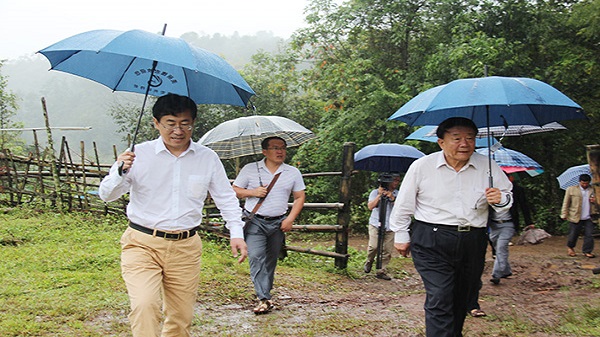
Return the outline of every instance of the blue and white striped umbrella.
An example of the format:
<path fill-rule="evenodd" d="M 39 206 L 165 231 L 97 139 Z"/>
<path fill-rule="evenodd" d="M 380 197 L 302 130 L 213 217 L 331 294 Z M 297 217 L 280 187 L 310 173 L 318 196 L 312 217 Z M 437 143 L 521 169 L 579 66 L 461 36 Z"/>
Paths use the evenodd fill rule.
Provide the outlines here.
<path fill-rule="evenodd" d="M 587 174 L 591 176 L 592 175 L 591 170 L 589 164 L 584 164 L 582 165 L 574 166 L 569 168 L 562 173 L 556 178 L 558 181 L 560 188 L 566 190 L 569 186 L 573 186 L 578 185 L 579 181 L 579 176 L 583 174 Z"/>
<path fill-rule="evenodd" d="M 543 167 L 537 162 L 526 155 L 520 152 L 503 147 L 500 147 L 499 149 L 492 153 L 492 157 L 504 172 L 509 173 L 534 171 L 538 174 L 543 172 Z M 476 152 L 486 156 L 488 155 L 488 148 L 476 149 Z"/>
<path fill-rule="evenodd" d="M 420 128 L 415 131 L 409 135 L 404 139 L 409 140 L 416 140 L 432 142 L 437 142 L 438 138 L 436 134 L 437 126 L 428 125 Z M 481 147 L 488 147 L 487 138 L 479 137 L 476 140 L 476 147 L 480 148 Z M 490 140 L 492 146 L 498 142 L 495 138 L 491 137 Z"/>

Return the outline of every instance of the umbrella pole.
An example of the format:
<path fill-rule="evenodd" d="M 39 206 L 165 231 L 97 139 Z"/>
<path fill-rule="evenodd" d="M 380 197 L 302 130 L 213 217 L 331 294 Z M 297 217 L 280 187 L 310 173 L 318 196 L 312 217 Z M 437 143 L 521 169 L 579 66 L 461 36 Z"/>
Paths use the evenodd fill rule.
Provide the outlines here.
<path fill-rule="evenodd" d="M 488 153 L 488 169 L 489 183 L 489 187 L 492 188 L 493 186 L 493 178 L 491 170 L 492 163 L 491 165 L 492 158 L 491 155 L 491 149 L 490 128 L 490 124 L 489 109 L 489 105 L 486 105 L 486 109 L 487 129 L 487 133 Z"/>
<path fill-rule="evenodd" d="M 132 140 L 131 146 L 130 147 L 130 151 L 134 152 L 134 148 L 136 143 L 137 136 L 143 115 L 147 99 L 152 82 L 152 81 L 157 64 L 157 60 L 153 60 L 152 67 L 150 72 L 150 76 L 148 80 L 145 93 L 144 98 L 141 109 L 139 114 L 137 123 Z M 127 172 L 127 170 L 123 170 L 124 162 L 120 162 L 118 170 L 119 176 Z M 164 36 L 166 29 L 166 23 L 163 28 L 162 35 Z"/>

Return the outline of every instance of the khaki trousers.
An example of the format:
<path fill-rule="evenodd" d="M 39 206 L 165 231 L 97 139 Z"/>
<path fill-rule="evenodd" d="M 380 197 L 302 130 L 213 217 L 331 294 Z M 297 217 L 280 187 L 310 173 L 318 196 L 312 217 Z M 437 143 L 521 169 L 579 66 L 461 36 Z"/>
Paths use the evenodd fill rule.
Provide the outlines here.
<path fill-rule="evenodd" d="M 190 330 L 194 312 L 194 305 L 196 301 L 199 278 L 202 247 L 201 239 L 198 235 L 178 241 L 168 240 L 140 232 L 128 227 L 121 239 L 121 262 L 122 276 L 125 281 L 130 301 L 131 311 L 129 316 L 133 337 L 178 337 L 191 336 Z M 163 313 L 165 317 L 161 332 L 161 324 Z"/>
<path fill-rule="evenodd" d="M 394 247 L 394 241 L 395 233 L 392 231 L 386 231 L 384 238 L 382 253 L 382 268 L 378 271 L 385 273 L 387 272 L 387 266 L 391 260 Z M 369 236 L 367 255 L 367 260 L 372 262 L 376 260 L 378 245 L 379 228 L 377 228 L 368 224 Z"/>

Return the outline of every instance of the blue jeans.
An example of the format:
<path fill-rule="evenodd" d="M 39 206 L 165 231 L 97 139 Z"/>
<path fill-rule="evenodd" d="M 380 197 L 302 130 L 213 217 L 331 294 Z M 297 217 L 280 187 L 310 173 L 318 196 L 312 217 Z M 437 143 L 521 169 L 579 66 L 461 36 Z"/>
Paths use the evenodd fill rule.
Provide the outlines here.
<path fill-rule="evenodd" d="M 270 221 L 254 217 L 251 221 L 246 224 L 245 233 L 245 239 L 247 246 L 251 278 L 254 285 L 256 295 L 259 300 L 270 300 L 271 296 L 270 292 L 273 286 L 275 270 L 280 251 L 282 247 L 285 236 L 280 227 L 283 219 L 273 220 Z"/>
<path fill-rule="evenodd" d="M 509 255 L 509 243 L 514 235 L 515 231 L 513 222 L 496 223 L 492 221 L 490 224 L 490 241 L 495 249 L 496 255 L 493 268 L 492 275 L 493 278 L 500 278 L 512 275 L 511 267 L 508 259 Z"/>

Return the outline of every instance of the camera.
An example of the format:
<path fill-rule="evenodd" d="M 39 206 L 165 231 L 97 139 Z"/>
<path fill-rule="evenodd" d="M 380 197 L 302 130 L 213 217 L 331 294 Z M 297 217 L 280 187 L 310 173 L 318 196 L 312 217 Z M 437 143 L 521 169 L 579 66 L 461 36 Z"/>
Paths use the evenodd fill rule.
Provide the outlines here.
<path fill-rule="evenodd" d="M 381 173 L 378 178 L 379 186 L 385 188 L 383 189 L 389 190 L 389 184 L 394 181 L 394 179 L 395 175 L 390 173 Z"/>

